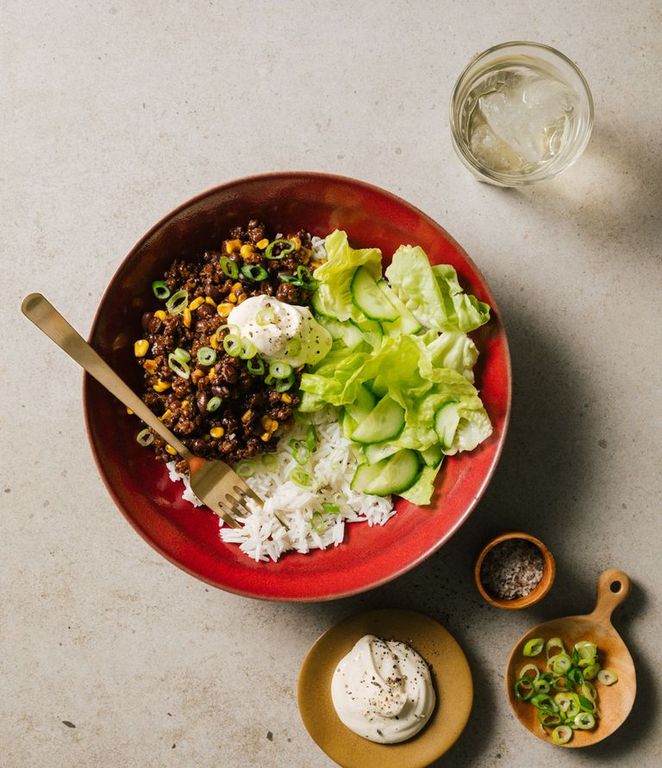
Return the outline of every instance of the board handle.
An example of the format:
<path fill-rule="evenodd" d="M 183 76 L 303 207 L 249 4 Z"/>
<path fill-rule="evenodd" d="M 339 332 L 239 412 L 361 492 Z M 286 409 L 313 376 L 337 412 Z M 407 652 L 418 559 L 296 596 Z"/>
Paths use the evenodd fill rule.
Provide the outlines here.
<path fill-rule="evenodd" d="M 613 611 L 618 606 L 626 599 L 630 592 L 630 580 L 626 573 L 617 569 L 609 569 L 602 572 L 598 578 L 597 587 L 597 596 L 596 605 L 590 616 L 595 622 L 609 622 Z"/>

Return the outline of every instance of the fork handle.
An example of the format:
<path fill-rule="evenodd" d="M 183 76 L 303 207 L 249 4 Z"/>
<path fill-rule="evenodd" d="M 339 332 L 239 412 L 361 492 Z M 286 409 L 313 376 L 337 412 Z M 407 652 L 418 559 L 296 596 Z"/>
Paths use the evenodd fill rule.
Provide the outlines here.
<path fill-rule="evenodd" d="M 22 302 L 21 309 L 24 315 L 29 319 L 56 344 L 85 370 L 169 444 L 173 447 L 182 458 L 189 460 L 194 457 L 186 447 L 159 419 L 52 305 L 44 296 L 38 293 L 30 293 Z"/>

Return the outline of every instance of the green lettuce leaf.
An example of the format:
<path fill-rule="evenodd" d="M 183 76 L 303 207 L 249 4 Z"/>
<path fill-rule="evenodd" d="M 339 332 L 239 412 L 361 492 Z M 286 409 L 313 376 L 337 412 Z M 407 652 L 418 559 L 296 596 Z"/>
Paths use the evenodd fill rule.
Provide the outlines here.
<path fill-rule="evenodd" d="M 455 331 L 469 332 L 476 329 L 489 320 L 489 306 L 464 292 L 458 281 L 456 271 L 449 265 L 439 265 L 432 267 L 423 249 L 418 246 L 401 245 L 395 253 L 392 262 L 386 270 L 386 275 L 392 288 L 398 297 L 419 321 L 429 329 L 440 331 Z"/>
<path fill-rule="evenodd" d="M 379 248 L 354 249 L 348 244 L 347 234 L 343 231 L 336 230 L 325 238 L 327 261 L 317 268 L 314 273 L 315 280 L 320 281 L 316 299 L 322 311 L 340 320 L 363 320 L 366 316 L 352 303 L 351 284 L 356 269 L 363 265 L 377 281 L 382 275 L 382 256 Z"/>

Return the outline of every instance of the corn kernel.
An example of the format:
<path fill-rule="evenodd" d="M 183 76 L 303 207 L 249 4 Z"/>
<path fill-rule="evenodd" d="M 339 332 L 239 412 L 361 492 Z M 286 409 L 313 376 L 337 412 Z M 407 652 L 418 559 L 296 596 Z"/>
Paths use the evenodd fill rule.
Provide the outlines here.
<path fill-rule="evenodd" d="M 181 407 L 182 409 L 186 408 L 189 404 L 189 401 L 187 400 L 183 400 L 181 403 Z"/>
<path fill-rule="evenodd" d="M 276 420 L 272 420 L 270 425 L 269 427 L 269 431 L 273 433 L 277 430 L 279 426 L 279 422 Z"/>
<path fill-rule="evenodd" d="M 225 249 L 227 254 L 231 254 L 237 249 L 241 247 L 241 241 L 237 239 L 233 240 L 229 240 L 225 242 Z"/>
<path fill-rule="evenodd" d="M 200 379 L 204 377 L 204 371 L 198 368 L 196 368 L 191 374 L 191 379 L 193 383 L 197 383 Z"/>
<path fill-rule="evenodd" d="M 212 438 L 218 439 L 222 437 L 225 433 L 225 431 L 223 427 L 217 426 L 219 427 L 214 427 L 210 430 L 210 434 Z"/>
<path fill-rule="evenodd" d="M 148 359 L 143 362 L 143 366 L 146 371 L 151 374 L 155 373 L 157 369 L 157 364 L 156 360 L 152 359 Z"/>
<path fill-rule="evenodd" d="M 158 310 L 154 312 L 154 316 L 163 321 L 166 319 L 167 315 L 165 311 L 163 310 Z"/>
<path fill-rule="evenodd" d="M 127 407 L 126 409 L 126 413 L 129 415 L 133 415 L 134 413 L 135 412 L 131 409 Z"/>
<path fill-rule="evenodd" d="M 244 259 L 251 256 L 253 253 L 253 246 L 249 244 L 245 244 L 241 246 L 240 250 L 240 254 Z"/>
<path fill-rule="evenodd" d="M 301 248 L 301 241 L 299 237 L 295 236 L 289 239 L 294 245 L 294 250 L 297 251 Z"/>
<path fill-rule="evenodd" d="M 159 418 L 162 421 L 167 419 L 171 417 L 172 416 L 172 412 L 168 407 L 165 411 Z"/>
<path fill-rule="evenodd" d="M 264 442 L 268 442 L 271 436 L 272 435 L 268 432 L 266 432 L 260 435 L 260 439 Z"/>
<path fill-rule="evenodd" d="M 238 293 L 242 291 L 243 287 L 242 283 L 240 282 L 235 282 L 232 286 L 231 291 L 234 293 Z"/>
<path fill-rule="evenodd" d="M 217 376 L 216 372 L 214 368 L 211 368 L 207 374 L 208 381 L 212 381 L 212 382 L 216 380 Z"/>
<path fill-rule="evenodd" d="M 208 304 L 213 307 L 216 307 L 216 303 L 212 297 L 208 296 L 206 296 L 204 300 L 206 304 Z"/>
<path fill-rule="evenodd" d="M 237 304 L 240 304 L 248 298 L 247 294 L 243 293 L 237 297 Z"/>
<path fill-rule="evenodd" d="M 134 344 L 134 355 L 137 357 L 144 357 L 147 352 L 149 348 L 149 342 L 144 339 L 139 339 Z"/>
<path fill-rule="evenodd" d="M 251 419 L 253 415 L 253 411 L 250 408 L 242 415 L 241 420 L 243 424 L 247 424 Z"/>
<path fill-rule="evenodd" d="M 271 423 L 271 418 L 265 415 L 261 419 L 261 425 L 265 428 L 263 429 L 268 430 Z"/>
<path fill-rule="evenodd" d="M 211 348 L 215 350 L 218 349 L 218 338 L 215 333 L 210 336 L 210 338 L 209 343 Z"/>
<path fill-rule="evenodd" d="M 269 240 L 266 238 L 262 238 L 256 245 L 256 247 L 260 250 L 265 250 L 269 243 Z"/>
<path fill-rule="evenodd" d="M 287 404 L 291 404 L 292 402 L 292 397 L 287 393 L 283 393 L 281 396 L 281 400 L 285 403 Z"/>
<path fill-rule="evenodd" d="M 218 305 L 217 310 L 218 314 L 222 317 L 227 318 L 233 308 L 233 304 L 225 302 Z"/>
<path fill-rule="evenodd" d="M 166 444 L 165 449 L 168 454 L 172 455 L 176 455 L 177 451 L 171 446 L 172 445 Z"/>
<path fill-rule="evenodd" d="M 204 302 L 205 304 L 205 299 L 202 297 L 197 297 L 190 303 L 189 308 L 190 311 L 193 311 L 200 307 Z"/>
<path fill-rule="evenodd" d="M 183 317 L 183 322 L 185 326 L 185 327 L 189 328 L 191 324 L 192 317 L 191 315 L 191 311 L 187 306 L 183 311 L 182 315 Z"/>
<path fill-rule="evenodd" d="M 152 388 L 157 392 L 163 392 L 170 388 L 170 383 L 160 380 L 158 380 L 156 384 Z"/>
<path fill-rule="evenodd" d="M 230 293 L 227 298 L 229 303 L 236 304 L 238 300 L 236 295 L 234 293 Z"/>

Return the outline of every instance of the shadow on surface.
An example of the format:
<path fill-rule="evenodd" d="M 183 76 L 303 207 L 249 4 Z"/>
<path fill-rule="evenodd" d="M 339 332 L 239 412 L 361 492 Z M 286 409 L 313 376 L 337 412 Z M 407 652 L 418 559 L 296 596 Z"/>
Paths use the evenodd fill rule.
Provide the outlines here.
<path fill-rule="evenodd" d="M 662 219 L 659 213 L 662 208 L 662 159 L 652 144 L 635 136 L 599 122 L 595 125 L 592 138 L 584 155 L 572 169 L 547 183 L 510 190 L 529 204 L 531 210 L 542 219 L 553 219 L 553 226 L 573 225 L 598 240 L 625 240 L 632 236 L 637 238 L 651 256 L 659 254 L 659 239 L 662 234 Z"/>

